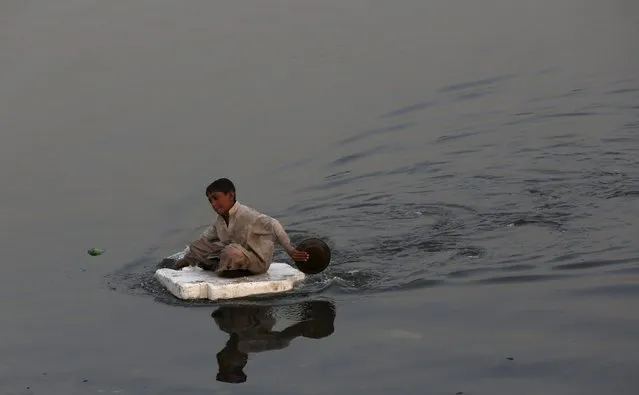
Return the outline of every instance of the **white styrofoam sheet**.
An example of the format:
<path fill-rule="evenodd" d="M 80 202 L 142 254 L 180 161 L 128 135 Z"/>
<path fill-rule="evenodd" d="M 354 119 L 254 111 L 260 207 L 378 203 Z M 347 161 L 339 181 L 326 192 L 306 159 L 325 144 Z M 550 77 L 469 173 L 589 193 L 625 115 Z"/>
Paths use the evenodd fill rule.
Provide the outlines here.
<path fill-rule="evenodd" d="M 202 299 L 216 300 L 221 299 L 229 299 L 264 294 L 284 292 L 291 290 L 299 282 L 305 278 L 304 273 L 285 263 L 273 262 L 266 273 L 262 274 L 236 278 L 222 278 L 213 272 L 204 270 L 198 267 L 186 267 L 180 270 L 166 268 L 158 269 L 155 273 L 155 277 L 169 292 L 178 298 L 185 300 Z"/>

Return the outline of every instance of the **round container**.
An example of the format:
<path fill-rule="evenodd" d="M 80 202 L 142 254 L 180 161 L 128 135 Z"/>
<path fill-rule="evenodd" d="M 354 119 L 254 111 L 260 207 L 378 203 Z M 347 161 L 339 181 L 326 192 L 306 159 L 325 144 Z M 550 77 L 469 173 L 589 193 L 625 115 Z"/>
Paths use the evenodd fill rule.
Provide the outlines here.
<path fill-rule="evenodd" d="M 298 250 L 307 252 L 310 258 L 306 261 L 295 261 L 295 264 L 299 270 L 306 274 L 316 274 L 322 272 L 329 265 L 331 257 L 331 251 L 328 245 L 320 239 L 314 238 L 308 238 L 300 242 L 297 247 Z"/>

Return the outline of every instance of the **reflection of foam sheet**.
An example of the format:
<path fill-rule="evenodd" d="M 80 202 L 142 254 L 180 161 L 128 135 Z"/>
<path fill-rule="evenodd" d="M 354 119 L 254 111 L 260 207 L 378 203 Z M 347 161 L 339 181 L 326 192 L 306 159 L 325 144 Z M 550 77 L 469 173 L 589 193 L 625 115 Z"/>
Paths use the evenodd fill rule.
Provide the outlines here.
<path fill-rule="evenodd" d="M 160 283 L 173 295 L 181 299 L 208 299 L 212 300 L 237 298 L 254 295 L 278 293 L 289 291 L 299 282 L 305 278 L 305 274 L 288 264 L 275 262 L 270 265 L 268 272 L 263 274 L 236 278 L 223 278 L 210 271 L 206 271 L 198 267 L 187 267 L 181 270 L 175 270 L 168 268 L 161 268 L 156 271 L 155 276 Z"/>
<path fill-rule="evenodd" d="M 296 322 L 281 331 L 272 330 L 277 322 L 276 306 L 238 305 L 223 306 L 211 313 L 220 330 L 229 334 L 229 339 L 222 350 L 217 354 L 218 368 L 217 380 L 225 382 L 238 383 L 246 381 L 247 377 L 243 370 L 248 362 L 248 354 L 252 353 L 283 349 L 289 346 L 291 341 L 299 336 L 314 339 L 320 339 L 331 335 L 334 331 L 335 307 L 330 301 L 311 301 L 299 303 L 292 306 L 297 312 Z"/>

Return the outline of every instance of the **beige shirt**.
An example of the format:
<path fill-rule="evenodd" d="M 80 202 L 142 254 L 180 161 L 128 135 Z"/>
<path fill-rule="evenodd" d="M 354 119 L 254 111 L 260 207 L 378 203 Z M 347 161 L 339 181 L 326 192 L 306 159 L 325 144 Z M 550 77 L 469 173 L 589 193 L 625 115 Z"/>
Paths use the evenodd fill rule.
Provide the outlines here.
<path fill-rule="evenodd" d="M 215 221 L 202 233 L 201 237 L 206 239 L 210 242 L 220 242 L 226 245 L 233 243 L 238 244 L 247 250 L 256 254 L 260 260 L 269 264 L 273 261 L 275 243 L 280 244 L 289 254 L 294 249 L 287 234 L 279 221 L 271 217 L 257 211 L 236 201 L 236 202 L 229 212 L 229 222 L 228 226 L 222 216 L 218 215 Z"/>

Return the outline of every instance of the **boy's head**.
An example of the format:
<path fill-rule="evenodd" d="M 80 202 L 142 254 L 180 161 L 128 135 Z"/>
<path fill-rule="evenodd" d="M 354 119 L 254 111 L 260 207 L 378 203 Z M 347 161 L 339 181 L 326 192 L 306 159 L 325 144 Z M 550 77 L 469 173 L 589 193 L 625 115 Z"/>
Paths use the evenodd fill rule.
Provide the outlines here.
<path fill-rule="evenodd" d="M 228 178 L 220 178 L 211 183 L 206 189 L 206 195 L 214 210 L 221 215 L 227 215 L 230 210 L 236 202 L 236 193 L 234 184 Z"/>

